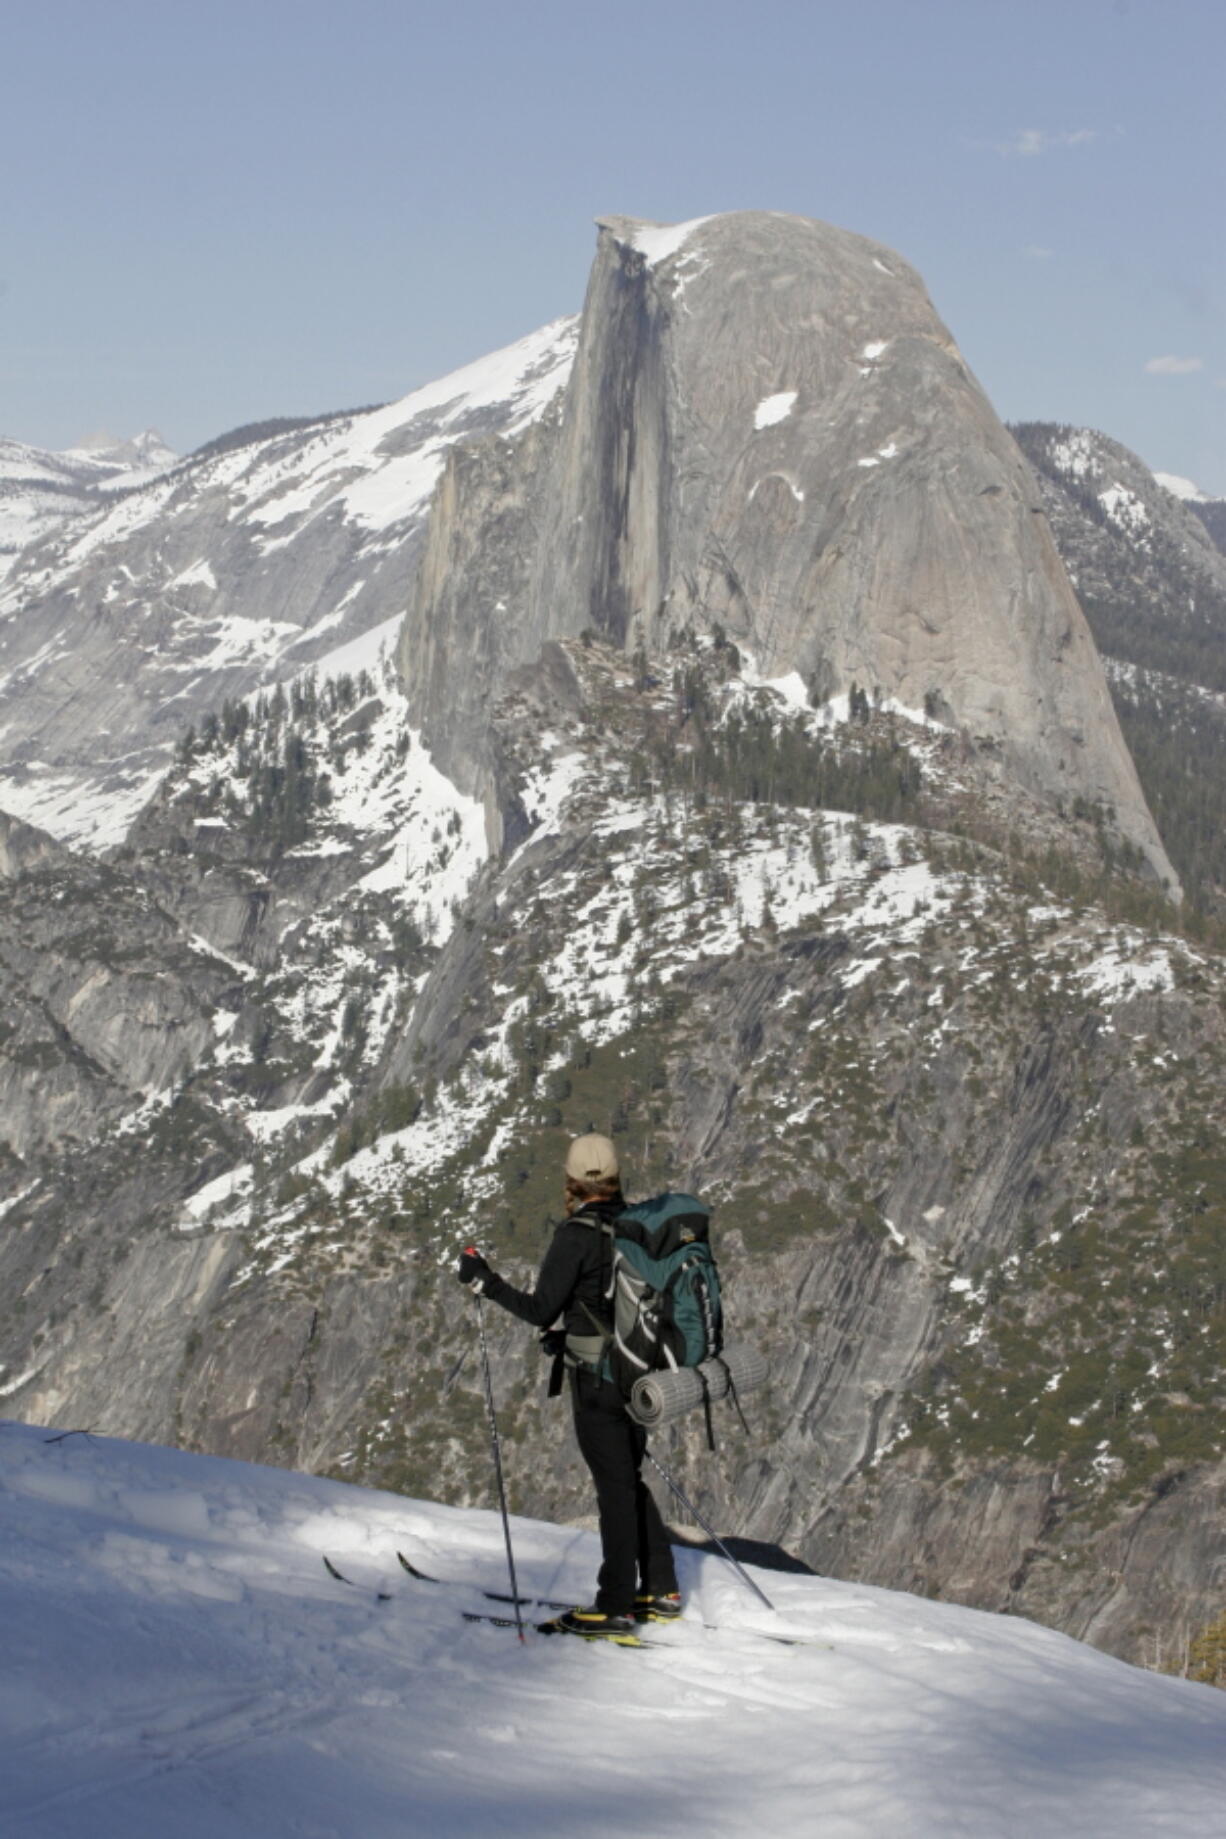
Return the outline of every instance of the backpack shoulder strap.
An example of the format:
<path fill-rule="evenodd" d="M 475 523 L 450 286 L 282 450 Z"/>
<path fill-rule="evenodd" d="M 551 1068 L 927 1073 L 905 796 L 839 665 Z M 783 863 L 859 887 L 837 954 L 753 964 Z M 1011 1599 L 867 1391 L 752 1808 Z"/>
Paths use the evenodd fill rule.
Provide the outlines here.
<path fill-rule="evenodd" d="M 572 1334 L 567 1336 L 567 1350 L 573 1363 L 598 1369 L 614 1336 L 612 1324 L 601 1319 L 582 1298 L 575 1298 L 576 1303 L 592 1326 L 594 1335 L 579 1337 Z M 576 1224 L 600 1232 L 603 1242 L 608 1239 L 610 1276 L 612 1272 L 613 1242 L 616 1236 L 616 1222 L 585 1206 L 570 1216 L 568 1224 Z M 611 1295 L 612 1284 L 606 1285 L 601 1272 L 601 1293 Z"/>

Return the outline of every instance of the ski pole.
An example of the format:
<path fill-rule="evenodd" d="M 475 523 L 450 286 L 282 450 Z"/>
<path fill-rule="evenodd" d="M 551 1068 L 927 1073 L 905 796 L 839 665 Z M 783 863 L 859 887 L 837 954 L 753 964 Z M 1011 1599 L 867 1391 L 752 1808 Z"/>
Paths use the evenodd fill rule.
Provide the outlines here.
<path fill-rule="evenodd" d="M 737 1574 L 762 1602 L 768 1610 L 774 1611 L 774 1606 L 698 1511 L 687 1498 L 671 1474 L 648 1449 L 644 1452 L 671 1489 L 690 1518 L 702 1528 Z"/>
<path fill-rule="evenodd" d="M 480 1345 L 486 1406 L 491 1432 L 491 1442 L 507 1555 L 511 1591 L 519 1640 L 523 1642 L 525 1638 L 515 1568 L 500 1449 L 483 1315 L 483 1298 L 478 1290 L 476 1294 Z"/>

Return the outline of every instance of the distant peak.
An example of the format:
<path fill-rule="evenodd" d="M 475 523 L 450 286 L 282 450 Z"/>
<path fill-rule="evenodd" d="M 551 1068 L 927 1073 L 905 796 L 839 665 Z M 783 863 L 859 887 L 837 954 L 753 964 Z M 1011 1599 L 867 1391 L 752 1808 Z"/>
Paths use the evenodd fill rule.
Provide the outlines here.
<path fill-rule="evenodd" d="M 124 441 L 118 440 L 104 429 L 91 433 L 74 444 L 66 452 L 120 467 L 162 467 L 170 465 L 178 457 L 155 428 L 149 428 Z"/>
<path fill-rule="evenodd" d="M 1153 476 L 1159 484 L 1174 496 L 1184 502 L 1205 504 L 1211 502 L 1211 497 L 1193 482 L 1182 476 L 1156 471 Z"/>

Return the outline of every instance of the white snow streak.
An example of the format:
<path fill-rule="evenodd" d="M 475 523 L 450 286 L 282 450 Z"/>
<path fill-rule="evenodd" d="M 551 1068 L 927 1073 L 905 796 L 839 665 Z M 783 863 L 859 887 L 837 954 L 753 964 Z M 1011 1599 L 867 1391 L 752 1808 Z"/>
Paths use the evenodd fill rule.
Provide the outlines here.
<path fill-rule="evenodd" d="M 640 224 L 635 227 L 631 240 L 632 246 L 646 257 L 650 266 L 655 266 L 680 250 L 698 228 L 711 220 L 709 215 L 673 225 Z"/>
<path fill-rule="evenodd" d="M 757 431 L 776 425 L 784 420 L 792 413 L 799 393 L 793 390 L 774 394 L 765 398 L 758 403 L 754 415 L 754 426 Z"/>

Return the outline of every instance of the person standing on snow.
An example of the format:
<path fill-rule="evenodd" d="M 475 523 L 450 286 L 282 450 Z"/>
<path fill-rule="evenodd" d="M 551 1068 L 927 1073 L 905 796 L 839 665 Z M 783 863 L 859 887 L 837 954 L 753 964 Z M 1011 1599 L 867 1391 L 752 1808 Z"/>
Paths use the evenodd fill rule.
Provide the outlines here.
<path fill-rule="evenodd" d="M 531 1291 L 519 1291 L 493 1271 L 480 1252 L 470 1249 L 459 1260 L 457 1279 L 537 1329 L 546 1330 L 563 1317 L 577 1440 L 595 1484 L 603 1558 L 593 1605 L 570 1610 L 548 1625 L 560 1632 L 609 1637 L 633 1633 L 637 1621 L 673 1619 L 682 1609 L 670 1545 L 660 1512 L 641 1475 L 647 1433 L 630 1418 L 621 1390 L 602 1368 L 611 1304 L 606 1296 L 608 1263 L 604 1226 L 625 1209 L 616 1150 L 608 1138 L 592 1133 L 572 1141 L 565 1163 L 566 1221 L 558 1227 Z"/>

